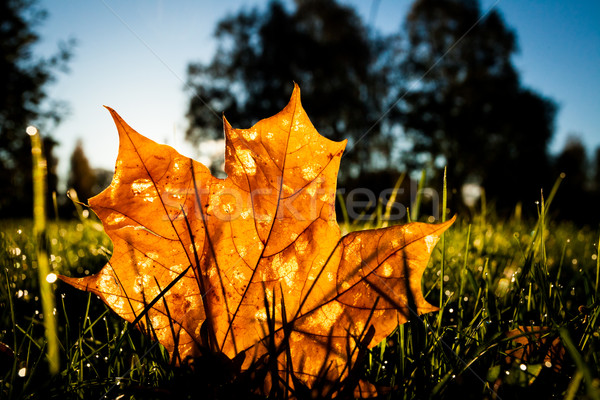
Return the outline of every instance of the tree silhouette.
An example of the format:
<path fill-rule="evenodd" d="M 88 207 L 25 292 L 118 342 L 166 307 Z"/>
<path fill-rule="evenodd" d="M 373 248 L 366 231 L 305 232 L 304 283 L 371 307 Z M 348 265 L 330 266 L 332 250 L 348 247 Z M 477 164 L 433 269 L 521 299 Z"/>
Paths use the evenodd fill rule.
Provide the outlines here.
<path fill-rule="evenodd" d="M 70 170 L 68 183 L 69 188 L 73 188 L 77 193 L 78 199 L 83 202 L 87 202 L 89 198 L 96 194 L 95 190 L 97 190 L 97 179 L 94 170 L 90 167 L 89 162 L 83 150 L 83 144 L 81 140 L 79 140 L 70 158 Z"/>
<path fill-rule="evenodd" d="M 39 59 L 34 56 L 33 47 L 39 39 L 33 28 L 45 19 L 46 13 L 35 6 L 34 2 L 22 0 L 0 2 L 0 74 L 2 81 L 0 88 L 0 191 L 9 195 L 0 196 L 0 217 L 12 217 L 30 215 L 32 211 L 32 183 L 31 179 L 32 165 L 30 141 L 25 132 L 27 126 L 34 123 L 39 126 L 44 138 L 44 150 L 48 164 L 48 189 L 50 193 L 56 189 L 56 160 L 51 153 L 57 142 L 47 135 L 49 128 L 48 122 L 58 122 L 61 115 L 56 107 L 49 106 L 46 91 L 47 86 L 53 79 L 53 73 L 58 69 L 64 70 L 70 55 L 70 46 L 62 47 L 56 55 L 48 59 Z"/>
<path fill-rule="evenodd" d="M 591 198 L 590 202 L 594 207 L 598 204 L 600 204 L 600 146 L 595 149 L 594 153 L 592 170 L 591 171 L 592 175 L 591 184 Z M 591 214 L 596 216 L 594 221 L 590 222 L 600 223 L 600 216 L 596 213 Z"/>
<path fill-rule="evenodd" d="M 222 138 L 222 126 L 218 118 L 224 110 L 228 119 L 237 127 L 250 126 L 260 118 L 272 115 L 282 109 L 288 101 L 294 80 L 301 86 L 303 104 L 320 133 L 333 140 L 350 139 L 345 164 L 351 164 L 354 173 L 379 163 L 386 167 L 390 148 L 388 139 L 379 128 L 368 131 L 383 114 L 382 106 L 386 98 L 389 81 L 384 60 L 390 55 L 389 47 L 382 38 L 371 36 L 354 10 L 333 0 L 296 0 L 294 12 L 290 12 L 278 1 L 270 2 L 266 11 L 242 11 L 219 22 L 215 32 L 219 45 L 217 53 L 209 64 L 189 64 L 188 80 L 195 93 L 191 98 L 188 113 L 189 127 L 186 137 L 196 142 L 205 139 Z"/>
<path fill-rule="evenodd" d="M 592 173 L 593 173 L 591 185 L 593 190 L 596 192 L 600 193 L 600 146 L 596 148 L 594 152 L 593 163 Z"/>
<path fill-rule="evenodd" d="M 562 182 L 556 199 L 555 208 L 558 212 L 558 216 L 563 219 L 567 219 L 580 223 L 588 223 L 592 214 L 590 211 L 592 196 L 589 169 L 587 156 L 585 147 L 579 137 L 575 135 L 570 135 L 563 149 L 556 159 L 554 165 L 555 175 L 563 174 L 564 178 Z"/>
<path fill-rule="evenodd" d="M 94 168 L 92 171 L 95 177 L 95 184 L 92 189 L 93 196 L 106 189 L 111 183 L 113 178 L 114 173 L 112 170 L 108 170 L 103 168 Z"/>
<path fill-rule="evenodd" d="M 408 48 L 402 64 L 406 94 L 400 110 L 405 130 L 415 141 L 415 154 L 431 154 L 430 160 L 440 165 L 447 164 L 449 184 L 457 188 L 469 181 L 481 184 L 490 198 L 496 199 L 500 206 L 512 206 L 521 199 L 537 199 L 541 188 L 545 182 L 549 165 L 547 145 L 552 135 L 556 107 L 551 101 L 522 86 L 511 59 L 517 48 L 516 36 L 506 25 L 496 9 L 482 16 L 478 0 L 416 0 L 407 17 L 406 25 Z"/>

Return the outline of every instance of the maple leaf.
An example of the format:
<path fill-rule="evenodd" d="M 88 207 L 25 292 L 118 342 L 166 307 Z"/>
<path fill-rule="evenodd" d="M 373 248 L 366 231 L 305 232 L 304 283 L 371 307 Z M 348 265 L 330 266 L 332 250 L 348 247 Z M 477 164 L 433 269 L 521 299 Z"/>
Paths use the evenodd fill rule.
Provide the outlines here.
<path fill-rule="evenodd" d="M 543 358 L 543 363 L 545 367 L 551 367 L 556 373 L 560 372 L 564 363 L 565 351 L 559 336 L 553 337 L 548 335 L 550 332 L 549 328 L 537 326 L 519 326 L 515 329 L 511 330 L 506 333 L 507 338 L 511 338 L 516 347 L 507 349 L 506 352 L 506 363 L 509 364 L 514 361 L 520 363 L 533 362 L 538 361 Z"/>
<path fill-rule="evenodd" d="M 295 85 L 289 104 L 275 116 L 260 121 L 250 129 L 233 129 L 224 118 L 226 145 L 225 179 L 214 178 L 205 166 L 137 133 L 109 108 L 120 134 L 120 147 L 112 184 L 89 202 L 114 244 L 111 261 L 96 275 L 82 278 L 61 277 L 65 282 L 98 295 L 119 315 L 132 323 L 150 303 L 146 318 L 137 319 L 142 326 L 149 322 L 158 339 L 178 361 L 199 355 L 205 347 L 233 357 L 243 352 L 247 355 L 243 368 L 266 353 L 274 341 L 287 349 L 276 354 L 281 372 L 292 368 L 295 377 L 310 387 L 319 376 L 332 380 L 343 378 L 356 358 L 358 342 L 366 340 L 369 347 L 377 344 L 397 326 L 413 315 L 438 310 L 423 298 L 420 280 L 438 238 L 454 220 L 436 225 L 417 223 L 352 233 L 342 238 L 335 214 L 335 196 L 338 168 L 346 142 L 333 142 L 318 134 L 301 105 L 299 88 Z M 163 297 L 157 297 L 170 285 Z"/>

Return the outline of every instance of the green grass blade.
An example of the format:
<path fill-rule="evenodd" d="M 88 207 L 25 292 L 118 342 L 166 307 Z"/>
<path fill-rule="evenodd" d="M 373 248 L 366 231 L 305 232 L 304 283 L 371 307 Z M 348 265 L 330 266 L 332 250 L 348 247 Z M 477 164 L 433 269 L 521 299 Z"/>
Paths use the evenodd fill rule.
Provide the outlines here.
<path fill-rule="evenodd" d="M 588 398 L 596 400 L 600 400 L 600 392 L 595 387 L 594 379 L 589 367 L 570 337 L 568 330 L 564 327 L 559 330 L 561 339 L 567 351 L 577 366 L 577 370 L 581 372 L 586 386 L 586 390 Z"/>
<path fill-rule="evenodd" d="M 59 362 L 59 346 L 57 332 L 56 319 L 54 315 L 55 311 L 55 303 L 54 294 L 50 282 L 47 281 L 50 271 L 46 230 L 46 161 L 43 154 L 41 135 L 35 127 L 29 126 L 27 132 L 31 138 L 32 155 L 33 163 L 33 201 L 34 205 L 33 212 L 34 226 L 33 231 L 36 238 L 36 253 L 40 294 L 44 319 L 45 334 L 47 343 L 47 356 L 51 375 L 56 375 L 59 371 L 60 367 Z"/>
<path fill-rule="evenodd" d="M 417 221 L 419 217 L 420 208 L 422 200 L 424 189 L 426 177 L 426 171 L 427 170 L 423 169 L 421 175 L 417 189 L 416 196 L 415 200 L 412 206 L 411 213 L 411 221 Z"/>
<path fill-rule="evenodd" d="M 383 217 L 383 221 L 381 225 L 382 228 L 388 226 L 391 213 L 394 204 L 397 197 L 398 191 L 404 180 L 407 172 L 403 172 L 396 182 L 391 195 L 386 205 L 385 212 Z M 347 217 L 347 213 L 346 211 L 345 217 Z"/>

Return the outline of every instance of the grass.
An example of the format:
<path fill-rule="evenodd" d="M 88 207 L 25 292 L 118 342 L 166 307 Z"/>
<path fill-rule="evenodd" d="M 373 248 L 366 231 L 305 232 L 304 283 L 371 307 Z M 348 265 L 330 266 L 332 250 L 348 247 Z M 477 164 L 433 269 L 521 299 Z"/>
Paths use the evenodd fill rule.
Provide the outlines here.
<path fill-rule="evenodd" d="M 383 398 L 501 398 L 600 398 L 599 303 L 599 230 L 555 223 L 551 217 L 551 197 L 539 202 L 537 220 L 522 220 L 519 214 L 502 220 L 486 207 L 484 212 L 474 212 L 469 221 L 460 216 L 437 246 L 424 276 L 424 291 L 430 304 L 441 304 L 441 311 L 420 316 L 413 315 L 410 322 L 398 327 L 386 340 L 368 352 L 361 375 L 373 383 L 392 388 Z M 59 281 L 51 284 L 56 296 L 56 307 L 51 317 L 57 320 L 60 355 L 59 373 L 51 374 L 46 352 L 47 342 L 40 296 L 36 259 L 36 242 L 31 221 L 0 221 L 0 257 L 2 268 L 0 284 L 0 399 L 44 398 L 89 399 L 113 398 L 126 399 L 194 398 L 221 398 L 248 387 L 245 376 L 231 369 L 230 361 L 216 358 L 199 362 L 195 370 L 173 366 L 164 348 L 119 318 L 94 296 L 73 289 Z M 111 244 L 96 222 L 82 216 L 80 221 L 49 223 L 46 229 L 51 270 L 74 275 L 90 274 L 99 270 L 110 258 Z M 346 230 L 383 226 L 387 222 L 376 219 L 361 225 L 343 225 Z M 417 207 L 412 213 L 413 220 L 420 215 Z"/>
<path fill-rule="evenodd" d="M 542 215 L 535 225 L 513 218 L 507 221 L 499 220 L 492 215 L 477 215 L 470 224 L 460 220 L 446 233 L 445 246 L 438 245 L 433 256 L 433 266 L 426 271 L 424 280 L 430 292 L 428 299 L 433 304 L 439 304 L 439 293 L 436 289 L 444 282 L 443 306 L 440 312 L 441 320 L 434 314 L 425 315 L 400 327 L 374 354 L 370 369 L 373 378 L 397 387 L 395 398 L 461 397 L 466 398 L 564 398 L 570 391 L 580 394 L 587 393 L 590 398 L 598 398 L 598 313 L 596 280 L 598 265 L 597 231 L 577 228 L 568 224 L 552 224 Z M 507 357 L 515 344 L 505 334 L 519 329 L 529 341 L 537 343 L 527 357 Z M 548 358 L 550 345 L 557 337 L 566 349 Z M 526 333 L 531 327 L 540 328 L 538 337 Z M 579 372 L 585 376 L 584 382 L 572 380 Z M 445 275 L 441 275 L 441 260 L 445 260 Z M 554 371 L 555 365 L 560 365 L 560 372 Z"/>

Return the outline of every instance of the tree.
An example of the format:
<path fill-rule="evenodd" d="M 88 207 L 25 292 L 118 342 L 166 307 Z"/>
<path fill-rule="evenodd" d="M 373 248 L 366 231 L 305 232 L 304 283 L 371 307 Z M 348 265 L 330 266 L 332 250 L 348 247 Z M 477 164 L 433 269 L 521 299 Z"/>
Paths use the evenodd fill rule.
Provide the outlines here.
<path fill-rule="evenodd" d="M 517 49 L 516 36 L 505 24 L 499 13 L 495 9 L 483 16 L 477 0 L 417 0 L 407 16 L 406 27 L 408 46 L 401 67 L 406 80 L 403 84 L 406 92 L 400 110 L 405 131 L 415 140 L 415 154 L 429 153 L 431 161 L 447 165 L 449 184 L 458 188 L 467 182 L 479 183 L 485 188 L 488 196 L 497 200 L 500 206 L 513 206 L 517 200 L 539 198 L 539 190 L 544 185 L 549 165 L 547 146 L 552 136 L 556 107 L 553 102 L 522 86 L 511 58 Z"/>
<path fill-rule="evenodd" d="M 589 169 L 586 150 L 579 136 L 571 135 L 567 140 L 563 149 L 554 162 L 554 169 L 557 177 L 560 173 L 564 177 L 558 192 L 555 205 L 553 207 L 559 212 L 559 217 L 577 222 L 584 223 L 590 222 L 590 207 L 593 206 L 589 182 L 590 177 L 588 173 Z"/>
<path fill-rule="evenodd" d="M 91 191 L 95 195 L 106 189 L 111 183 L 114 175 L 113 171 L 108 169 L 100 168 L 94 168 L 92 172 L 95 176 L 95 184 Z"/>
<path fill-rule="evenodd" d="M 32 211 L 32 183 L 31 179 L 32 163 L 29 137 L 25 133 L 26 127 L 31 124 L 38 124 L 43 135 L 49 131 L 51 122 L 58 122 L 61 116 L 56 107 L 49 104 L 46 91 L 47 86 L 54 78 L 54 73 L 58 70 L 65 70 L 72 44 L 61 47 L 56 55 L 48 59 L 41 59 L 34 56 L 33 47 L 40 38 L 32 28 L 41 23 L 46 16 L 45 12 L 37 8 L 33 1 L 21 0 L 8 0 L 0 3 L 0 74 L 2 81 L 0 88 L 0 191 L 11 194 L 0 196 L 0 217 L 10 217 L 30 215 Z M 56 189 L 56 160 L 52 154 L 52 149 L 58 143 L 48 135 L 44 135 L 44 152 L 48 163 L 48 188 L 50 193 Z"/>
<path fill-rule="evenodd" d="M 96 188 L 97 181 L 95 172 L 91 167 L 83 149 L 83 144 L 81 140 L 79 140 L 70 158 L 70 171 L 68 181 L 68 186 L 76 191 L 79 201 L 86 202 L 91 197 L 96 194 L 97 186 Z"/>
<path fill-rule="evenodd" d="M 594 154 L 593 163 L 593 174 L 592 181 L 591 185 L 593 190 L 598 194 L 600 194 L 600 147 L 596 147 Z"/>
<path fill-rule="evenodd" d="M 579 136 L 574 135 L 570 135 L 567 140 L 563 149 L 556 159 L 555 164 L 555 168 L 558 173 L 565 173 L 565 180 L 561 186 L 568 186 L 572 188 L 579 188 L 580 192 L 588 186 L 588 166 L 586 150 Z"/>
<path fill-rule="evenodd" d="M 217 25 L 215 35 L 219 43 L 218 51 L 209 64 L 191 63 L 188 70 L 188 85 L 194 89 L 187 116 L 189 121 L 188 138 L 197 143 L 202 140 L 222 138 L 222 128 L 219 118 L 222 111 L 235 126 L 250 126 L 260 118 L 274 114 L 285 106 L 291 92 L 293 80 L 301 86 L 303 103 L 320 133 L 333 140 L 350 139 L 344 162 L 350 163 L 355 174 L 382 159 L 385 167 L 390 146 L 387 139 L 380 129 L 369 130 L 383 114 L 382 105 L 386 99 L 388 83 L 385 58 L 391 52 L 382 38 L 372 37 L 354 10 L 333 0 L 296 0 L 294 12 L 288 12 L 279 1 L 270 2 L 265 13 L 255 9 L 224 18 Z"/>

